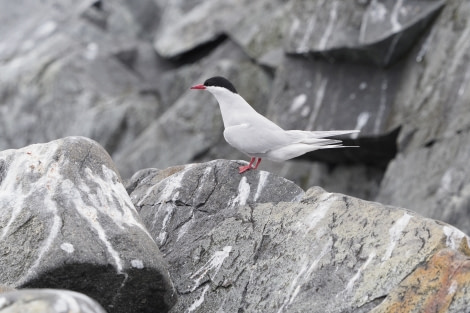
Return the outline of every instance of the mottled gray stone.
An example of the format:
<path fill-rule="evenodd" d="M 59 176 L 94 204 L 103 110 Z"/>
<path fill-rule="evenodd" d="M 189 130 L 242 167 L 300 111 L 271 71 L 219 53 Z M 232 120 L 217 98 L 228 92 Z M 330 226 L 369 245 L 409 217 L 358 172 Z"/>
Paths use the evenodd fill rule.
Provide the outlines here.
<path fill-rule="evenodd" d="M 228 36 L 243 48 L 244 52 L 259 63 L 275 69 L 280 65 L 284 51 L 283 47 L 287 32 L 291 23 L 291 18 L 290 11 L 293 1 L 277 1 L 254 1 L 245 6 L 245 12 L 241 18 L 231 27 L 226 30 Z"/>
<path fill-rule="evenodd" d="M 216 161 L 208 163 L 191 165 L 152 172 L 132 191 L 131 198 L 171 266 L 170 270 L 180 299 L 170 312 L 194 311 L 207 312 L 367 312 L 374 307 L 420 264 L 442 248 L 460 249 L 468 244 L 466 235 L 451 226 L 421 217 L 412 212 L 325 191 L 320 188 L 313 188 L 299 201 L 301 195 L 290 182 L 263 171 L 251 171 L 244 175 L 237 174 L 237 162 Z"/>
<path fill-rule="evenodd" d="M 310 53 L 321 55 L 325 55 L 330 58 L 371 63 L 379 65 L 390 65 L 410 50 L 445 3 L 443 0 L 432 1 L 392 1 L 374 0 L 363 3 L 355 1 L 293 1 L 293 20 L 289 32 L 285 49 L 287 53 L 300 54 Z"/>
<path fill-rule="evenodd" d="M 362 3 L 351 1 L 306 1 L 212 1 L 198 2 L 191 5 L 179 1 L 171 2 L 166 6 L 163 21 L 155 40 L 155 48 L 163 56 L 174 57 L 188 52 L 225 34 L 238 43 L 248 55 L 262 64 L 274 67 L 280 64 L 280 57 L 284 51 L 295 54 L 309 53 L 327 55 L 331 57 L 387 65 L 399 58 L 411 48 L 445 3 L 443 0 L 415 1 L 398 1 L 394 2 L 378 0 Z"/>
<path fill-rule="evenodd" d="M 469 133 L 470 125 L 470 91 L 468 84 L 470 77 L 469 51 L 470 43 L 470 3 L 463 1 L 448 2 L 436 22 L 433 29 L 419 46 L 415 49 L 406 62 L 403 82 L 398 90 L 393 113 L 391 117 L 391 124 L 402 126 L 398 142 L 399 153 L 386 171 L 379 195 L 376 200 L 385 203 L 407 207 L 424 215 L 451 223 L 466 232 L 470 233 L 469 214 L 469 170 L 468 166 L 470 137 Z"/>
<path fill-rule="evenodd" d="M 467 102 L 470 97 L 470 90 L 467 86 L 470 79 L 470 64 L 468 60 L 470 56 L 470 28 L 469 23 L 470 3 L 463 1 L 448 2 L 437 20 L 432 30 L 408 58 L 406 64 L 405 79 L 397 95 L 396 107 L 392 122 L 403 126 L 399 139 L 399 147 L 401 151 L 416 149 L 432 143 L 436 140 L 444 140 L 456 136 L 470 127 L 470 107 Z"/>
<path fill-rule="evenodd" d="M 380 69 L 370 66 L 348 63 L 341 64 L 300 57 L 286 57 L 276 76 L 267 115 L 282 127 L 288 129 L 321 130 L 344 129 L 361 129 L 359 136 L 379 136 L 390 131 L 387 120 L 393 107 L 395 95 L 401 78 L 402 66 L 394 67 L 387 70 Z"/>
<path fill-rule="evenodd" d="M 168 1 L 164 9 L 161 25 L 155 37 L 154 46 L 157 52 L 164 57 L 175 57 L 191 50 L 199 46 L 215 40 L 219 36 L 223 35 L 225 30 L 233 25 L 245 12 L 244 6 L 251 1 L 227 0 L 229 1 L 195 1 L 190 3 L 183 1 Z M 240 13 L 234 14 L 237 10 Z"/>
<path fill-rule="evenodd" d="M 1 283 L 15 287 L 70 289 L 85 293 L 98 301 L 110 312 L 147 312 L 149 308 L 168 310 L 175 301 L 174 292 L 168 274 L 167 265 L 152 238 L 143 225 L 122 184 L 113 162 L 105 150 L 94 141 L 81 137 L 69 137 L 44 144 L 31 145 L 18 150 L 7 150 L 0 153 L 0 205 L 2 212 L 0 216 L 0 255 Z"/>
<path fill-rule="evenodd" d="M 442 220 L 456 226 L 465 232 L 470 234 L 470 221 L 468 217 L 470 213 L 470 179 L 468 173 L 468 162 L 470 158 L 470 132 L 466 131 L 453 138 L 449 138 L 444 142 L 437 140 L 434 145 L 399 154 L 389 165 L 376 200 L 381 202 L 407 207 L 423 215 Z"/>
<path fill-rule="evenodd" d="M 0 108 L 0 150 L 23 147 L 28 144 L 47 141 L 70 135 L 82 135 L 95 139 L 111 153 L 132 141 L 157 115 L 159 108 L 155 95 L 140 92 L 145 85 L 140 79 L 149 79 L 156 76 L 149 70 L 143 70 L 143 64 L 159 64 L 145 54 L 147 46 L 137 37 L 141 30 L 146 28 L 132 15 L 140 10 L 132 11 L 130 7 L 139 6 L 120 2 L 105 2 L 102 10 L 90 6 L 95 1 L 83 1 L 78 4 L 53 1 L 47 1 L 36 5 L 36 1 L 23 1 L 21 5 L 2 0 L 2 12 L 17 13 L 15 20 L 7 19 L 0 46 L 0 100 L 2 104 Z M 90 12 L 101 14 L 107 23 L 104 30 L 88 19 Z M 123 56 L 134 51 L 134 61 Z M 143 6 L 154 2 L 149 0 L 138 2 Z M 22 8 L 17 12 L 16 7 Z"/>
<path fill-rule="evenodd" d="M 57 313 L 107 313 L 97 302 L 83 294 L 66 290 L 48 289 L 23 289 L 25 290 L 14 291 L 0 294 L 0 312 L 5 313 L 34 313 L 38 312 Z"/>
<path fill-rule="evenodd" d="M 152 235 L 166 255 L 166 247 L 170 247 L 184 236 L 194 237 L 193 231 L 201 235 L 218 225 L 220 221 L 234 214 L 239 206 L 268 202 L 297 201 L 303 196 L 304 192 L 301 188 L 289 181 L 266 172 L 260 171 L 251 171 L 244 175 L 238 174 L 238 167 L 244 163 L 224 160 L 216 160 L 209 162 L 168 168 L 162 171 L 150 171 L 147 177 L 140 178 L 138 184 L 132 189 L 131 198 L 144 222 Z"/>

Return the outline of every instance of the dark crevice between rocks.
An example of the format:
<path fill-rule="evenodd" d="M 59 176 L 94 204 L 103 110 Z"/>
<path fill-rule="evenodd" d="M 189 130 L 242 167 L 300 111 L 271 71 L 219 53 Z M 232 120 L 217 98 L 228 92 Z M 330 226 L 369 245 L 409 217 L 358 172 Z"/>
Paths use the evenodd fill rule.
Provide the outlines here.
<path fill-rule="evenodd" d="M 119 274 L 113 266 L 86 264 L 67 264 L 61 267 L 43 273 L 36 278 L 18 287 L 21 288 L 41 288 L 64 289 L 82 293 L 90 297 L 98 302 L 110 313 L 118 313 L 137 312 L 141 313 L 154 312 L 167 312 L 176 300 L 170 295 L 170 291 L 165 289 L 164 277 L 160 273 L 150 269 L 130 269 L 124 273 Z"/>
<path fill-rule="evenodd" d="M 107 21 L 109 14 L 106 10 L 105 6 L 103 2 L 103 1 L 98 0 L 94 2 L 93 2 L 90 7 L 85 10 L 84 11 L 81 15 L 81 17 L 100 29 L 105 30 L 107 29 Z"/>
<path fill-rule="evenodd" d="M 427 141 L 424 145 L 426 148 L 431 148 L 436 143 L 436 139 L 432 139 L 432 140 Z"/>
<path fill-rule="evenodd" d="M 176 67 L 178 67 L 189 64 L 195 63 L 207 56 L 226 40 L 228 38 L 225 34 L 221 34 L 213 40 L 206 43 L 202 44 L 191 50 L 183 53 L 177 56 L 167 59 L 170 62 Z"/>
<path fill-rule="evenodd" d="M 136 70 L 135 69 L 135 64 L 137 60 L 138 56 L 138 52 L 136 47 L 130 47 L 128 48 L 119 50 L 114 53 L 113 54 L 116 59 L 128 70 L 134 75 L 136 75 L 140 80 L 144 79 L 142 75 Z"/>
<path fill-rule="evenodd" d="M 129 130 L 127 118 L 127 111 L 122 118 L 118 126 L 116 127 L 114 132 L 110 134 L 109 138 L 108 139 L 104 145 L 105 150 L 111 155 L 112 155 L 117 151 L 125 137 L 125 136 Z"/>
<path fill-rule="evenodd" d="M 386 296 L 380 296 L 382 297 L 377 297 L 358 308 L 357 312 L 368 312 L 370 311 L 382 303 L 386 298 Z"/>
<path fill-rule="evenodd" d="M 427 31 L 429 27 L 438 16 L 444 6 L 444 2 L 435 4 L 434 10 L 429 15 L 406 27 L 399 32 L 393 33 L 388 36 L 371 43 L 365 44 L 361 46 L 349 47 L 341 47 L 334 49 L 322 51 L 311 51 L 304 54 L 307 55 L 323 58 L 330 62 L 341 61 L 345 61 L 362 64 L 372 64 L 379 67 L 386 68 L 394 64 L 407 55 L 419 40 Z M 296 53 L 288 53 L 288 55 L 296 55 Z"/>
<path fill-rule="evenodd" d="M 383 136 L 379 137 L 361 137 L 357 139 L 342 138 L 343 144 L 345 146 L 360 146 L 358 147 L 344 148 L 319 150 L 311 152 L 297 158 L 311 161 L 322 162 L 331 165 L 345 164 L 352 165 L 358 165 L 360 164 L 385 169 L 390 161 L 394 159 L 397 153 L 397 138 L 400 131 L 400 127 Z"/>

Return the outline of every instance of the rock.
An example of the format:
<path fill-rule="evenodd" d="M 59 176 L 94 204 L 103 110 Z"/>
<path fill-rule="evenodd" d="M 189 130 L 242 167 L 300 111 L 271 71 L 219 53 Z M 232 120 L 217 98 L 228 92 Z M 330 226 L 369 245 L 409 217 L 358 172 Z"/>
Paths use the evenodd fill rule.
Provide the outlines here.
<path fill-rule="evenodd" d="M 395 67 L 388 70 L 383 70 L 356 64 L 341 64 L 331 63 L 319 60 L 296 57 L 286 57 L 276 77 L 267 114 L 271 118 L 283 128 L 288 129 L 322 130 L 341 129 L 361 129 L 360 136 L 379 137 L 391 131 L 387 122 L 393 106 L 397 86 L 401 76 L 401 68 Z"/>
<path fill-rule="evenodd" d="M 94 300 L 80 293 L 65 290 L 43 289 L 26 289 L 24 290 L 14 291 L 0 294 L 0 312 L 9 313 L 32 313 L 37 312 L 60 313 L 66 313 L 70 312 L 79 313 L 106 313 L 106 311 Z"/>
<path fill-rule="evenodd" d="M 28 144 L 47 141 L 70 135 L 80 135 L 90 137 L 98 141 L 111 153 L 132 141 L 158 115 L 159 105 L 155 95 L 140 92 L 146 85 L 141 80 L 155 77 L 151 70 L 142 70 L 144 64 L 160 64 L 146 54 L 145 46 L 136 36 L 143 28 L 131 15 L 122 3 L 106 2 L 102 12 L 91 4 L 96 1 L 65 4 L 52 1 L 39 8 L 31 1 L 26 1 L 10 27 L 4 32 L 5 36 L 0 44 L 0 68 L 3 74 L 0 79 L 0 98 L 5 105 L 0 111 L 0 130 L 2 134 L 0 141 L 0 150 L 23 147 Z M 90 11 L 103 15 L 107 22 L 106 31 L 98 27 L 87 18 Z M 141 2 L 143 7 L 154 2 L 149 0 Z M 113 18 L 119 19 L 120 23 L 112 22 Z M 142 60 L 144 55 L 149 61 Z"/>
<path fill-rule="evenodd" d="M 470 198 L 469 189 L 470 184 L 467 161 L 469 156 L 468 146 L 470 142 L 470 109 L 468 105 L 470 93 L 467 87 L 470 76 L 470 66 L 467 61 L 470 56 L 468 47 L 470 42 L 470 2 L 449 2 L 436 21 L 434 28 L 406 61 L 404 79 L 395 101 L 395 113 L 391 115 L 390 125 L 402 125 L 398 141 L 398 155 L 388 167 L 378 197 L 374 199 L 383 203 L 406 207 L 427 216 L 450 223 L 467 233 L 470 233 L 470 224 L 467 217 Z"/>
<path fill-rule="evenodd" d="M 14 291 L 15 289 L 11 287 L 4 285 L 0 285 L 0 293 L 6 293 L 4 292 Z"/>
<path fill-rule="evenodd" d="M 402 78 L 403 64 L 398 64 L 386 70 L 370 66 L 348 63 L 341 64 L 331 63 L 324 60 L 286 56 L 278 71 L 275 79 L 267 113 L 268 117 L 285 129 L 323 130 L 346 129 L 357 129 L 361 130 L 360 134 L 354 134 L 343 138 L 345 145 L 360 146 L 360 149 L 333 149 L 318 151 L 304 155 L 300 158 L 320 161 L 331 164 L 348 163 L 367 164 L 384 168 L 396 154 L 397 125 L 390 125 L 389 120 L 394 112 L 394 106 L 397 89 Z"/>
<path fill-rule="evenodd" d="M 0 205 L 4 211 L 0 218 L 0 252 L 1 284 L 22 288 L 53 288 L 68 289 L 84 293 L 98 301 L 110 312 L 147 312 L 150 308 L 164 311 L 169 309 L 175 301 L 173 288 L 168 275 L 167 266 L 154 242 L 142 223 L 123 186 L 115 167 L 108 154 L 96 142 L 80 137 L 69 137 L 45 144 L 36 144 L 17 150 L 7 150 L 0 153 Z"/>
<path fill-rule="evenodd" d="M 298 54 L 304 54 L 308 53 L 357 62 L 365 62 L 383 66 L 387 66 L 393 63 L 411 49 L 421 34 L 425 31 L 430 23 L 445 4 L 444 0 L 430 1 L 397 1 L 393 2 L 380 0 L 368 1 L 364 3 L 337 1 L 307 1 L 294 1 L 292 10 L 293 21 L 290 28 L 285 49 L 287 53 Z"/>
<path fill-rule="evenodd" d="M 387 170 L 377 197 L 377 201 L 408 207 L 424 215 L 437 219 L 443 220 L 458 227 L 466 232 L 470 232 L 470 222 L 467 217 L 470 200 L 470 180 L 467 174 L 468 162 L 470 158 L 470 131 L 466 131 L 443 142 L 439 141 L 428 147 L 424 147 L 404 153 L 400 153 L 390 164 Z"/>
<path fill-rule="evenodd" d="M 155 39 L 155 49 L 163 56 L 173 58 L 188 52 L 225 34 L 238 43 L 248 55 L 259 62 L 274 68 L 279 65 L 283 52 L 294 54 L 303 54 L 308 53 L 324 55 L 338 59 L 346 59 L 383 65 L 389 65 L 408 52 L 445 3 L 444 0 L 404 2 L 370 1 L 367 5 L 354 2 L 332 1 L 259 1 L 255 2 L 237 1 L 218 1 L 200 2 L 190 5 L 176 0 L 166 6 L 162 24 Z"/>
<path fill-rule="evenodd" d="M 216 227 L 220 220 L 232 215 L 238 206 L 265 202 L 296 201 L 302 197 L 304 192 L 301 188 L 289 181 L 262 171 L 251 171 L 246 176 L 238 174 L 238 167 L 244 163 L 224 160 L 216 160 L 206 163 L 172 167 L 163 170 L 149 169 L 136 174 L 127 185 L 133 202 L 147 227 L 159 245 L 166 247 L 166 241 L 175 242 L 189 230 L 205 232 L 209 229 Z M 156 225 L 155 214 L 164 220 L 163 224 Z M 178 237 L 175 232 L 175 228 L 179 230 Z M 187 209 L 180 210 L 181 205 Z"/>
<path fill-rule="evenodd" d="M 367 312 L 376 307 L 414 272 L 441 250 L 447 248 L 468 253 L 468 236 L 449 225 L 419 216 L 413 212 L 324 191 L 320 188 L 312 188 L 305 195 L 289 182 L 263 171 L 252 171 L 243 176 L 237 173 L 237 162 L 215 161 L 209 163 L 192 165 L 151 172 L 133 189 L 131 197 L 152 235 L 157 241 L 166 259 L 172 266 L 170 271 L 180 298 L 170 312 L 194 311 L 207 312 L 305 312 Z M 468 297 L 466 286 L 470 281 L 463 275 L 462 283 L 455 286 L 455 292 Z"/>
<path fill-rule="evenodd" d="M 215 40 L 224 34 L 224 30 L 228 28 L 236 22 L 244 14 L 233 14 L 250 1 L 244 1 L 230 0 L 228 1 L 199 1 L 189 4 L 184 1 L 168 1 L 162 15 L 162 22 L 154 41 L 154 47 L 159 54 L 167 58 L 174 58 L 195 48 L 202 45 Z"/>
<path fill-rule="evenodd" d="M 290 15 L 291 1 L 234 1 L 215 1 L 197 2 L 190 4 L 180 1 L 174 1 L 167 3 L 163 16 L 163 21 L 154 41 L 156 51 L 162 56 L 174 59 L 191 53 L 200 47 L 212 42 L 225 35 L 238 44 L 247 55 L 264 65 L 274 68 L 278 66 L 283 54 L 283 44 L 290 22 Z"/>
<path fill-rule="evenodd" d="M 436 312 L 463 312 L 468 310 L 468 296 L 464 290 L 469 290 L 470 283 L 469 279 L 470 275 L 470 260 L 469 256 L 451 249 L 443 249 L 437 253 L 428 261 L 424 264 L 417 267 L 415 271 L 402 281 L 398 287 L 378 306 L 370 313 L 389 312 Z"/>
<path fill-rule="evenodd" d="M 291 22 L 290 10 L 292 6 L 293 1 L 255 1 L 244 5 L 245 12 L 235 24 L 226 30 L 227 35 L 240 46 L 242 47 L 243 51 L 260 64 L 276 69 L 281 63 L 284 52 L 283 47 L 287 32 Z"/>
<path fill-rule="evenodd" d="M 399 141 L 400 151 L 404 152 L 432 144 L 435 140 L 443 140 L 454 136 L 458 136 L 460 132 L 467 130 L 470 124 L 470 109 L 467 104 L 470 92 L 466 84 L 470 78 L 470 66 L 467 61 L 469 54 L 467 47 L 469 47 L 470 29 L 467 22 L 470 9 L 470 4 L 466 2 L 451 2 L 442 12 L 437 20 L 433 29 L 415 50 L 406 61 L 404 77 L 405 78 L 397 95 L 396 107 L 392 122 L 397 125 L 402 125 Z M 448 49 L 440 49 L 444 44 Z"/>

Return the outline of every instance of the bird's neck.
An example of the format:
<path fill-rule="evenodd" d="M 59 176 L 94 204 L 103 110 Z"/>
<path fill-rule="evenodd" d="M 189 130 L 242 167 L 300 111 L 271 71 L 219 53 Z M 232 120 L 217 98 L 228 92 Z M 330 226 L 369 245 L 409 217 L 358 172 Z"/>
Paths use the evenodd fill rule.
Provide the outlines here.
<path fill-rule="evenodd" d="M 213 93 L 218 102 L 220 107 L 221 113 L 225 128 L 238 125 L 243 124 L 247 122 L 247 114 L 251 113 L 255 111 L 240 95 L 232 93 Z"/>

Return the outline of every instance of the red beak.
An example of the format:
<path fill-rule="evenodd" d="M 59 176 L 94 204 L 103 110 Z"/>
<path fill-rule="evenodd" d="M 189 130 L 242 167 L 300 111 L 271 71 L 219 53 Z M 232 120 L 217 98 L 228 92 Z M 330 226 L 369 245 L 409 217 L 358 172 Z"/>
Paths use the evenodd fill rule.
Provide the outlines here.
<path fill-rule="evenodd" d="M 195 85 L 190 88 L 191 89 L 198 89 L 203 90 L 207 88 L 202 84 L 197 84 L 199 85 Z"/>

